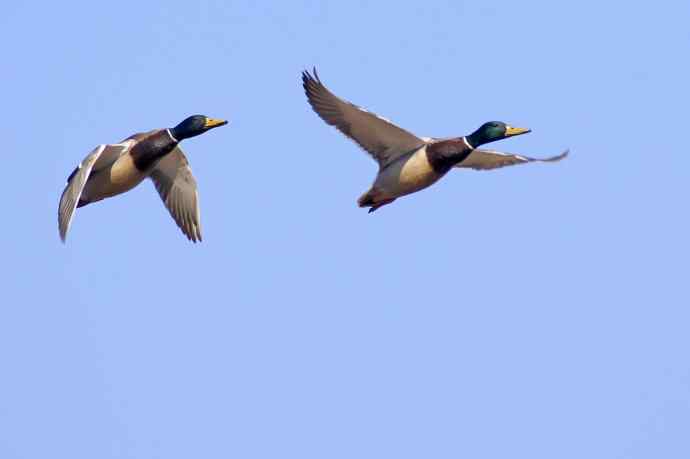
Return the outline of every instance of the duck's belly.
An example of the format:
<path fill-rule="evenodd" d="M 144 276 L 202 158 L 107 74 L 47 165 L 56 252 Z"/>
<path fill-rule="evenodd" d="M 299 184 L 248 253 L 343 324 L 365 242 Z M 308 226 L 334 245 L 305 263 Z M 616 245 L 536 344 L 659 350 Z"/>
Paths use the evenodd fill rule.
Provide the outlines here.
<path fill-rule="evenodd" d="M 140 183 L 149 175 L 148 172 L 142 172 L 137 169 L 129 155 L 124 155 L 117 160 L 111 167 L 94 173 L 89 179 L 82 194 L 83 199 L 91 202 L 114 196 L 129 191 Z"/>
<path fill-rule="evenodd" d="M 402 158 L 386 167 L 378 176 L 374 186 L 378 191 L 384 193 L 387 197 L 392 198 L 410 194 L 425 188 L 431 185 L 440 179 L 443 175 L 434 171 L 428 158 L 426 150 L 426 145 L 409 156 Z"/>

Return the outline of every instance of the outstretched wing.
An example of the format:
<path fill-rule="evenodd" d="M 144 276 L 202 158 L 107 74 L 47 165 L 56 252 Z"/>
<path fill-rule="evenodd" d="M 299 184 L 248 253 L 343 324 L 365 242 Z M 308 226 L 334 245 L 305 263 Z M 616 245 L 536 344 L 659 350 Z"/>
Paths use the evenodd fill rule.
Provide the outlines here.
<path fill-rule="evenodd" d="M 555 156 L 544 158 L 534 158 L 521 155 L 501 152 L 493 150 L 474 149 L 466 159 L 455 166 L 462 168 L 471 168 L 477 170 L 489 170 L 503 167 L 532 162 L 556 162 L 561 160 L 568 156 L 569 149 L 560 154 Z"/>
<path fill-rule="evenodd" d="M 69 229 L 76 208 L 78 204 L 85 185 L 92 171 L 100 170 L 110 165 L 133 145 L 133 141 L 126 141 L 119 144 L 106 144 L 100 145 L 91 152 L 86 157 L 68 177 L 66 186 L 61 196 L 58 211 L 58 223 L 61 240 L 65 242 L 67 233 Z"/>
<path fill-rule="evenodd" d="M 336 127 L 339 131 L 353 140 L 371 155 L 379 164 L 382 168 L 399 157 L 422 146 L 426 142 L 413 134 L 380 117 L 334 95 L 322 84 L 315 69 L 312 76 L 307 70 L 302 73 L 303 86 L 309 102 L 316 113 L 327 123 Z"/>
<path fill-rule="evenodd" d="M 197 185 L 185 156 L 180 148 L 176 147 L 173 151 L 161 159 L 150 174 L 152 180 L 163 202 L 180 229 L 192 242 L 202 241 Z"/>

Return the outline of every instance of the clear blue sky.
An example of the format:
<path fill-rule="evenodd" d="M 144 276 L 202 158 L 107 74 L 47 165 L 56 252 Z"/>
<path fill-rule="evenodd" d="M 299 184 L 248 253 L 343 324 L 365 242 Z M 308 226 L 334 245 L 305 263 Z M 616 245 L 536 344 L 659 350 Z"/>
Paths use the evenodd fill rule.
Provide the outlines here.
<path fill-rule="evenodd" d="M 670 459 L 690 457 L 690 317 L 688 296 L 688 106 L 690 5 L 686 2 L 482 2 L 436 1 L 414 2 L 9 2 L 0 18 L 5 213 L 0 318 L 0 457 L 4 459 L 182 458 L 381 458 Z M 425 137 L 467 134 L 485 121 L 497 119 L 534 129 L 531 134 L 493 144 L 498 149 L 540 156 L 571 149 L 571 157 L 560 164 L 519 166 L 492 172 L 454 171 L 440 184 L 369 215 L 355 204 L 375 175 L 376 163 L 312 112 L 300 87 L 300 72 L 315 64 L 332 91 Z M 170 126 L 194 112 L 231 119 L 230 125 L 183 143 L 200 188 L 204 243 L 193 245 L 178 231 L 149 182 L 125 195 L 78 210 L 66 246 L 58 238 L 55 209 L 67 175 L 96 144 L 118 141 L 135 132 Z"/>

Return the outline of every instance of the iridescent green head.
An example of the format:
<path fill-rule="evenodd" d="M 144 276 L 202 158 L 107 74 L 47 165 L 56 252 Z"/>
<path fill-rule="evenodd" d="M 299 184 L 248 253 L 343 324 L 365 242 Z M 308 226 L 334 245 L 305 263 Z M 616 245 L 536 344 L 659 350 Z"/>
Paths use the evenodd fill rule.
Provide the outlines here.
<path fill-rule="evenodd" d="M 497 121 L 491 121 L 483 124 L 483 125 L 465 139 L 475 148 L 481 145 L 506 138 L 531 132 L 530 130 L 525 128 L 518 128 L 510 126 L 505 123 Z"/>
<path fill-rule="evenodd" d="M 202 134 L 210 129 L 227 124 L 227 121 L 223 120 L 210 118 L 203 115 L 194 115 L 187 118 L 170 130 L 173 137 L 179 141 Z"/>

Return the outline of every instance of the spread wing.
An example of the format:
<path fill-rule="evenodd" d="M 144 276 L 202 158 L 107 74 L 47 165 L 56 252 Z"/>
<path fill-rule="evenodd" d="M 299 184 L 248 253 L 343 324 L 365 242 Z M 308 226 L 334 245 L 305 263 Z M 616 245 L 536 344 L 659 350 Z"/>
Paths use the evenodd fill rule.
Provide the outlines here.
<path fill-rule="evenodd" d="M 417 149 L 426 142 L 422 139 L 384 119 L 353 104 L 339 98 L 329 91 L 321 82 L 315 68 L 313 77 L 307 70 L 302 73 L 303 86 L 309 102 L 314 110 L 327 124 L 335 126 L 339 131 L 354 141 L 370 154 L 383 167 L 404 154 Z"/>
<path fill-rule="evenodd" d="M 517 154 L 505 153 L 493 150 L 474 149 L 466 159 L 455 166 L 462 168 L 471 168 L 477 170 L 489 170 L 503 167 L 532 162 L 556 162 L 561 160 L 568 156 L 569 149 L 560 154 L 555 156 L 544 158 L 533 158 Z"/>
<path fill-rule="evenodd" d="M 58 211 L 58 224 L 61 240 L 65 242 L 67 233 L 71 224 L 75 210 L 78 204 L 85 185 L 92 171 L 96 171 L 102 169 L 111 165 L 135 143 L 132 141 L 127 141 L 119 144 L 104 144 L 97 147 L 91 152 L 86 157 L 68 177 L 66 186 L 61 196 Z"/>
<path fill-rule="evenodd" d="M 197 186 L 185 155 L 180 148 L 176 147 L 172 152 L 165 156 L 157 163 L 150 176 L 163 202 L 180 229 L 192 242 L 202 241 Z"/>

